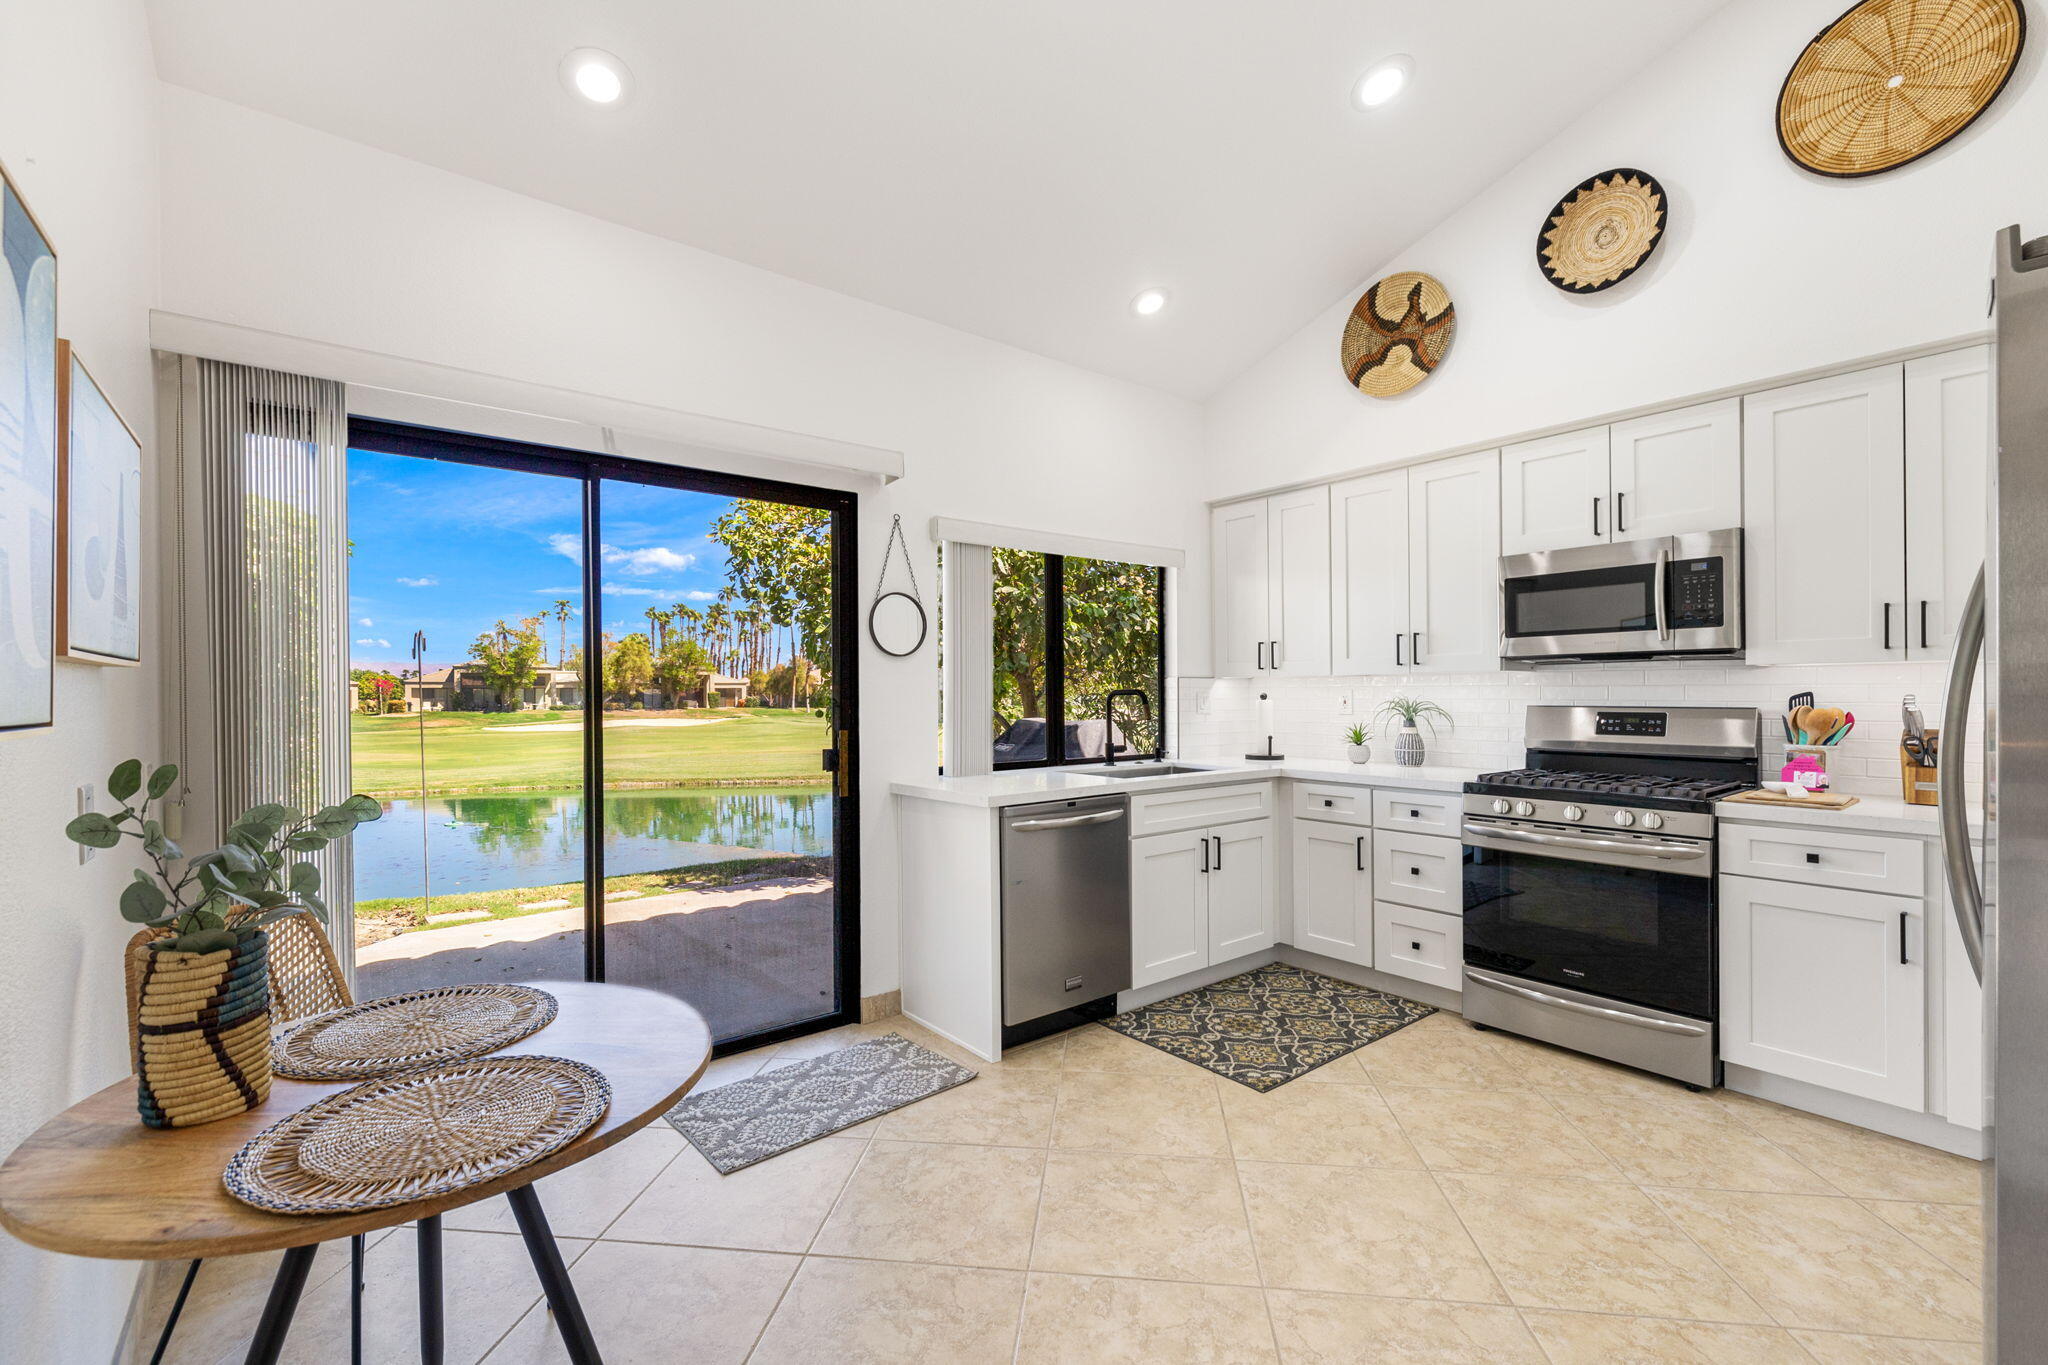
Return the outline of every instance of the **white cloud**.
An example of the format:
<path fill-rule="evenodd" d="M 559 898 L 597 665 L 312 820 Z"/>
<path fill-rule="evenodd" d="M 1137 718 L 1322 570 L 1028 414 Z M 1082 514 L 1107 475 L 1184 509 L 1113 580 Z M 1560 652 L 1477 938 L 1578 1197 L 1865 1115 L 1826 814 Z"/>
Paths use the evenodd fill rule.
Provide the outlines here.
<path fill-rule="evenodd" d="M 603 562 L 621 567 L 631 575 L 647 575 L 667 571 L 679 572 L 689 569 L 696 561 L 696 556 L 657 546 L 628 550 L 621 550 L 611 546 L 604 546 L 602 552 Z"/>
<path fill-rule="evenodd" d="M 430 576 L 414 578 L 400 576 L 396 581 L 401 585 L 415 588 L 436 586 L 438 582 L 437 578 Z"/>
<path fill-rule="evenodd" d="M 690 590 L 680 595 L 681 599 L 694 602 L 710 602 L 718 600 L 718 594 L 703 590 Z"/>
<path fill-rule="evenodd" d="M 373 619 L 367 618 L 360 618 L 358 623 L 361 627 L 368 628 L 374 625 Z"/>
<path fill-rule="evenodd" d="M 546 542 L 551 552 L 559 554 L 580 566 L 582 562 L 581 547 L 582 541 L 579 535 L 568 533 L 553 533 L 546 537 Z"/>
<path fill-rule="evenodd" d="M 390 648 L 390 642 L 384 639 L 376 638 L 362 638 L 355 641 L 358 646 L 372 646 L 380 648 Z"/>

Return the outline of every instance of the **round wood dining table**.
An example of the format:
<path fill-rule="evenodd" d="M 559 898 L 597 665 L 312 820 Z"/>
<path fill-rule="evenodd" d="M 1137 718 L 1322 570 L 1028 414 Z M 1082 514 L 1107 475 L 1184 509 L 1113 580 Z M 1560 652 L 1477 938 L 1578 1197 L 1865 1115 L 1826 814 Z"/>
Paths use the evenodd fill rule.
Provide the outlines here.
<path fill-rule="evenodd" d="M 269 1365 L 279 1354 L 319 1243 L 418 1221 L 423 1358 L 437 1360 L 441 1337 L 440 1214 L 498 1195 L 507 1195 L 572 1362 L 597 1365 L 599 1355 L 531 1183 L 602 1152 L 667 1112 L 695 1085 L 709 1062 L 713 1040 L 700 1014 L 672 996 L 630 986 L 541 980 L 530 984 L 556 997 L 560 1011 L 549 1025 L 493 1055 L 545 1055 L 581 1061 L 603 1073 L 612 1088 L 609 1108 L 597 1123 L 566 1147 L 515 1171 L 446 1195 L 358 1213 L 291 1216 L 257 1209 L 228 1195 L 221 1174 L 239 1148 L 264 1128 L 352 1083 L 275 1079 L 267 1101 L 245 1114 L 189 1128 L 160 1130 L 141 1125 L 133 1077 L 101 1090 L 48 1121 L 0 1164 L 0 1227 L 33 1246 L 76 1256 L 140 1260 L 185 1260 L 277 1250 L 286 1252 L 251 1343 L 247 1361 Z"/>

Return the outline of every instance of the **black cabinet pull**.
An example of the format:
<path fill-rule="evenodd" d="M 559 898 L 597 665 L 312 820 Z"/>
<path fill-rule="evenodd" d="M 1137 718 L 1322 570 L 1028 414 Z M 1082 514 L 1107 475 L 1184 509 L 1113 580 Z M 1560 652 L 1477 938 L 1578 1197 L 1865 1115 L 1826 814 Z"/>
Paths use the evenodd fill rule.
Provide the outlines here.
<path fill-rule="evenodd" d="M 1223 843 L 1220 836 L 1214 836 L 1215 851 L 1214 862 L 1214 869 L 1220 871 L 1223 866 Z"/>
<path fill-rule="evenodd" d="M 1410 666 L 1420 666 L 1421 662 L 1420 653 L 1420 632 L 1411 632 Z"/>
<path fill-rule="evenodd" d="M 1929 599 L 1920 599 L 1920 627 L 1921 645 L 1923 649 L 1929 647 L 1929 628 L 1928 624 L 1929 610 Z"/>
<path fill-rule="evenodd" d="M 1262 640 L 1257 643 L 1256 649 L 1257 651 L 1257 670 L 1262 671 L 1266 668 L 1265 659 L 1265 642 Z"/>
<path fill-rule="evenodd" d="M 1891 634 L 1892 627 L 1891 620 L 1891 603 L 1887 600 L 1883 605 L 1883 649 L 1888 650 L 1892 649 Z"/>
<path fill-rule="evenodd" d="M 1617 533 L 1625 532 L 1625 492 L 1616 492 L 1615 497 L 1616 504 L 1615 511 L 1615 529 Z"/>
<path fill-rule="evenodd" d="M 1366 870 L 1364 863 L 1364 836 L 1360 835 L 1355 839 L 1355 870 L 1362 872 Z"/>
<path fill-rule="evenodd" d="M 1271 667 L 1274 671 L 1280 668 L 1280 643 L 1277 639 L 1270 642 L 1270 651 Z"/>
<path fill-rule="evenodd" d="M 1601 498 L 1595 495 L 1592 499 L 1592 534 L 1596 537 L 1601 536 L 1600 519 L 1600 508 Z"/>
<path fill-rule="evenodd" d="M 1324 799 L 1323 804 L 1326 808 L 1331 807 L 1335 804 L 1332 799 Z"/>
<path fill-rule="evenodd" d="M 1421 945 L 1419 941 L 1411 941 L 1411 950 L 1420 952 L 1421 948 Z"/>
<path fill-rule="evenodd" d="M 1210 871 L 1210 842 L 1206 836 L 1201 839 L 1201 851 L 1202 859 L 1200 872 L 1205 874 Z"/>
<path fill-rule="evenodd" d="M 1419 819 L 1419 810 L 1410 809 L 1410 819 Z"/>
<path fill-rule="evenodd" d="M 1908 912 L 1901 910 L 1899 914 L 1899 960 L 1901 965 L 1909 965 L 1907 950 Z"/>
<path fill-rule="evenodd" d="M 1412 867 L 1410 868 L 1411 876 L 1415 876 L 1419 877 L 1420 873 L 1419 867 Z"/>
<path fill-rule="evenodd" d="M 1806 861 L 1810 864 L 1819 864 L 1821 860 L 1821 855 L 1817 852 L 1807 852 L 1805 855 Z"/>
<path fill-rule="evenodd" d="M 1403 665 L 1402 654 L 1403 634 L 1399 632 L 1394 633 L 1396 656 L 1395 662 L 1398 667 Z"/>

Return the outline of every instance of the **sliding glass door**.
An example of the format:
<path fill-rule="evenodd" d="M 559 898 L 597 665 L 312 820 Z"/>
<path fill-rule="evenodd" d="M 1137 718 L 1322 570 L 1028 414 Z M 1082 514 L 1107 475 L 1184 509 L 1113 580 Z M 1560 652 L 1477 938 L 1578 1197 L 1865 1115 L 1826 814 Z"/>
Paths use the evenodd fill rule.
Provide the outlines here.
<path fill-rule="evenodd" d="M 849 615 L 854 498 L 848 494 L 359 421 L 350 432 L 355 785 L 387 803 L 387 816 L 357 842 L 357 962 L 362 995 L 479 980 L 600 979 L 662 990 L 692 1002 L 727 1048 L 845 1022 L 857 1009 L 853 632 Z"/>

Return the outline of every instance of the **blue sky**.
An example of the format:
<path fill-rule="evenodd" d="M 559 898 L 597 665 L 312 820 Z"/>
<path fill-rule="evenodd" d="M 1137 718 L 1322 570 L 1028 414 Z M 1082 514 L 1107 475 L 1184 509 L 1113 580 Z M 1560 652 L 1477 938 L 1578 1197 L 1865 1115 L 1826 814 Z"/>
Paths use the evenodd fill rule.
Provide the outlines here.
<path fill-rule="evenodd" d="M 499 620 L 550 612 L 556 599 L 574 603 L 569 630 L 572 647 L 581 625 L 580 490 L 574 480 L 358 450 L 349 451 L 350 621 L 351 667 L 409 668 L 412 632 L 425 631 L 429 670 L 466 658 L 473 640 Z M 607 482 L 602 489 L 605 579 L 604 628 L 617 636 L 646 628 L 645 608 L 711 602 L 724 582 L 726 555 L 708 536 L 711 524 L 733 500 L 708 494 Z M 552 662 L 561 627 L 550 616 L 543 624 Z"/>

